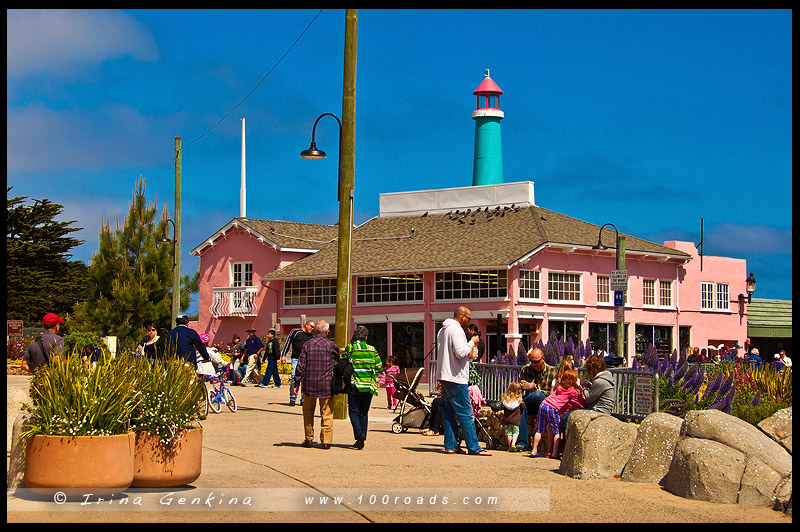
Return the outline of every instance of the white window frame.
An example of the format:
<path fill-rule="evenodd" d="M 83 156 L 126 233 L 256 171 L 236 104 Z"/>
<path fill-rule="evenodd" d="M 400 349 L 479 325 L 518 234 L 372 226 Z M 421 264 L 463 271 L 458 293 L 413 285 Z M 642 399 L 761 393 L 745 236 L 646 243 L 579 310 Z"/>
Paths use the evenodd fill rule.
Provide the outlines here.
<path fill-rule="evenodd" d="M 253 265 L 251 261 L 230 261 L 230 287 L 238 287 L 253 286 Z M 241 271 L 237 272 L 237 267 L 241 267 Z M 249 283 L 248 280 L 248 268 L 249 270 Z"/>
<path fill-rule="evenodd" d="M 659 279 L 658 297 L 659 301 L 659 306 L 663 308 L 673 308 L 672 280 Z"/>
<path fill-rule="evenodd" d="M 709 282 L 701 282 L 701 301 L 700 310 L 714 310 L 714 293 L 715 283 Z"/>
<path fill-rule="evenodd" d="M 597 304 L 612 304 L 612 292 L 610 289 L 610 276 L 606 275 L 597 275 Z"/>
<path fill-rule="evenodd" d="M 525 269 L 519 269 L 519 296 L 520 300 L 533 301 L 541 301 L 541 270 Z"/>
<path fill-rule="evenodd" d="M 336 302 L 337 282 L 337 278 L 323 278 L 321 279 L 307 279 L 287 280 L 283 282 L 283 297 L 284 307 L 314 307 L 335 306 Z"/>
<path fill-rule="evenodd" d="M 652 278 L 642 278 L 642 303 L 643 307 L 654 307 L 658 306 L 656 296 L 657 290 L 656 288 L 657 280 Z"/>
<path fill-rule="evenodd" d="M 422 279 L 412 274 L 389 274 L 378 276 L 362 276 L 356 278 L 356 305 L 375 305 L 417 303 L 424 302 L 424 284 Z"/>
<path fill-rule="evenodd" d="M 547 298 L 548 302 L 556 303 L 575 304 L 583 304 L 583 282 L 582 284 L 583 274 L 580 272 L 558 271 L 548 271 L 547 292 Z M 578 288 L 577 295 L 577 299 L 559 299 L 552 297 L 554 283 L 552 278 L 555 276 L 576 276 Z M 572 284 L 576 281 L 569 281 L 566 280 L 557 282 L 562 283 L 567 283 Z M 569 292 L 565 290 L 564 293 Z M 575 292 L 569 291 L 571 293 Z"/>
<path fill-rule="evenodd" d="M 508 298 L 508 269 L 489 269 L 488 270 L 452 271 L 436 272 L 434 284 L 434 301 L 439 302 L 473 300 L 504 300 Z M 465 289 L 466 283 L 477 283 L 478 296 L 473 295 L 470 290 Z M 497 276 L 496 286 L 492 285 L 490 280 L 492 276 Z M 446 279 L 447 275 L 451 278 Z M 497 292 L 492 294 L 489 292 Z"/>
<path fill-rule="evenodd" d="M 716 309 L 720 311 L 730 311 L 729 290 L 729 285 L 726 283 L 717 283 L 715 287 L 716 289 L 716 296 L 715 300 L 716 304 Z"/>

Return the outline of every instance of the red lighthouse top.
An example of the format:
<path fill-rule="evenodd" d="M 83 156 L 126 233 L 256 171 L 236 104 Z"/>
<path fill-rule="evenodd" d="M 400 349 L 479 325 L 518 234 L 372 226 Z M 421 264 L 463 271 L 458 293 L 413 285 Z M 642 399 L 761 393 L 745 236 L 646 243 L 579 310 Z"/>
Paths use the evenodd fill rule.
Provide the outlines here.
<path fill-rule="evenodd" d="M 485 69 L 485 78 L 483 81 L 476 89 L 472 94 L 477 95 L 483 94 L 484 95 L 494 94 L 499 95 L 504 93 L 499 87 L 489 76 L 489 69 Z"/>

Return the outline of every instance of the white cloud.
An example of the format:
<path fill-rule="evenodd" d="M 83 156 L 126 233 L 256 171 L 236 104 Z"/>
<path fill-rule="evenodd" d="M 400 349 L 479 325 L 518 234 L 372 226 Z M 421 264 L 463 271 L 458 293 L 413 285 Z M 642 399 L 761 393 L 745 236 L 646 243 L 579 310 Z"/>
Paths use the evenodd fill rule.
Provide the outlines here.
<path fill-rule="evenodd" d="M 12 81 L 44 71 L 67 76 L 73 75 L 88 64 L 97 63 L 110 58 L 127 55 L 141 61 L 155 61 L 158 57 L 158 50 L 153 37 L 145 27 L 128 15 L 119 11 L 95 10 L 7 10 L 7 80 Z"/>

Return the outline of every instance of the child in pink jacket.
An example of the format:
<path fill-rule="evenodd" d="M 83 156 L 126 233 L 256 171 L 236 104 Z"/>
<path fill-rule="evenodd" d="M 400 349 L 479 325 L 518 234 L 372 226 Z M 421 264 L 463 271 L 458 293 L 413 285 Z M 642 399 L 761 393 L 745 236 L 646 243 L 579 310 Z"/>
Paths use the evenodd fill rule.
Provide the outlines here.
<path fill-rule="evenodd" d="M 543 433 L 545 433 L 548 425 L 552 428 L 553 439 L 550 443 L 551 452 L 546 457 L 557 457 L 560 440 L 559 426 L 560 420 L 560 415 L 574 409 L 587 407 L 582 388 L 579 382 L 577 374 L 574 370 L 568 370 L 561 375 L 555 389 L 540 405 L 538 414 L 536 431 L 533 444 L 533 450 L 530 456 L 534 458 L 538 456 L 537 449 Z"/>
<path fill-rule="evenodd" d="M 400 371 L 398 366 L 394 365 L 393 357 L 387 357 L 384 371 L 381 375 L 379 383 L 379 386 L 387 388 L 386 389 L 388 409 L 392 409 L 396 406 L 398 401 L 394 396 L 396 389 L 393 380 L 388 375 L 394 376 L 399 375 Z"/>

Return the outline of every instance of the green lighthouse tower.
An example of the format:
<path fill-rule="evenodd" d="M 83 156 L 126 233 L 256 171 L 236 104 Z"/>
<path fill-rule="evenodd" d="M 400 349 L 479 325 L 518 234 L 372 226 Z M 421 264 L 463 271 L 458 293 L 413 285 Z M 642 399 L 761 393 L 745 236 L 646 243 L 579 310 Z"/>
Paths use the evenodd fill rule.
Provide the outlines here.
<path fill-rule="evenodd" d="M 476 110 L 472 113 L 472 117 L 475 121 L 475 140 L 473 174 L 473 186 L 503 183 L 502 150 L 500 120 L 504 119 L 504 113 L 499 108 L 499 96 L 504 93 L 489 76 L 489 70 L 486 68 L 484 80 L 473 93 L 477 98 Z"/>

